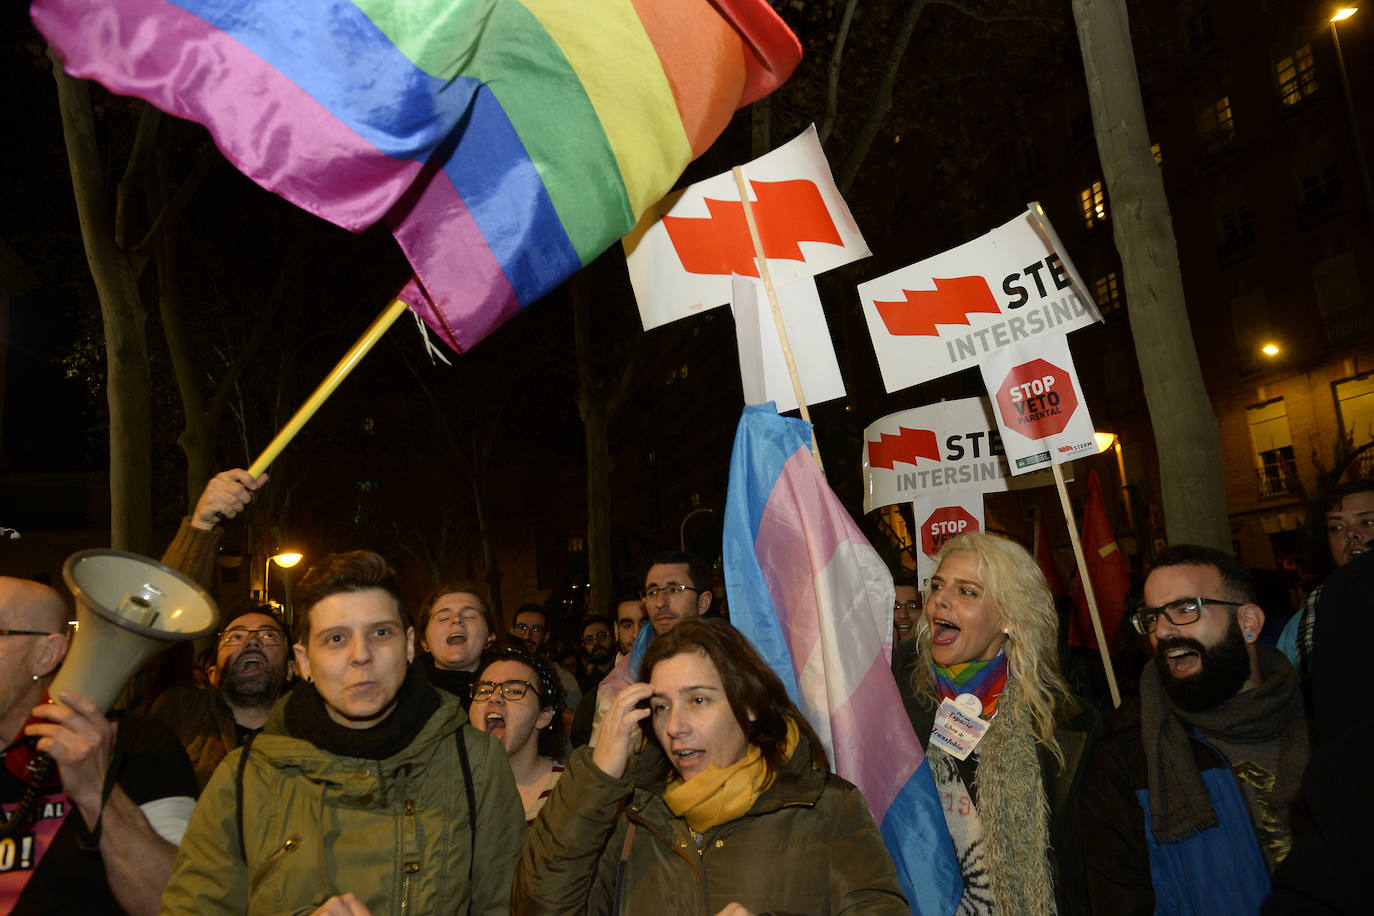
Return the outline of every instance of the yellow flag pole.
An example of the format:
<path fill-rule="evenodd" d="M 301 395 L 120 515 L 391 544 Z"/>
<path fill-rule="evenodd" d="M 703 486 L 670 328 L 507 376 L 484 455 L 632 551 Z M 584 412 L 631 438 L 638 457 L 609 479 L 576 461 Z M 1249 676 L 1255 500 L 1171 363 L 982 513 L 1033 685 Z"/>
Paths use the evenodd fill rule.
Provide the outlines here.
<path fill-rule="evenodd" d="M 406 309 L 405 303 L 398 299 L 392 301 L 373 322 L 297 411 L 250 467 L 247 472 L 255 478 L 263 474 L 281 452 L 376 343 Z"/>
<path fill-rule="evenodd" d="M 810 424 L 809 412 L 789 342 L 776 292 L 763 250 L 742 167 L 736 166 L 731 170 L 739 193 L 749 233 L 755 252 L 760 274 L 771 308 L 771 312 L 779 337 L 789 375 L 799 407 L 801 418 Z M 825 472 L 813 425 L 812 432 L 811 450 L 824 478 Z"/>
<path fill-rule="evenodd" d="M 1091 620 L 1104 668 L 1114 708 L 1121 707 L 1121 698 L 1098 609 L 1090 576 L 1087 569 L 1082 546 L 1059 463 L 1053 464 L 1052 471 L 1061 502 L 1078 568 L 1080 581 L 1084 589 Z"/>

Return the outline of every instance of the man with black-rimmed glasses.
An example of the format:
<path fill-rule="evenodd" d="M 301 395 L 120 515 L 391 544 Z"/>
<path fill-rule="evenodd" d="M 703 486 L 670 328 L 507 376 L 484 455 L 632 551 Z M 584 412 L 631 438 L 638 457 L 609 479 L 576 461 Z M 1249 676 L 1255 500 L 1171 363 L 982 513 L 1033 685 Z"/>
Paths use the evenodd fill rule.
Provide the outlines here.
<path fill-rule="evenodd" d="M 1098 743 L 1084 790 L 1082 805 L 1083 848 L 1093 911 L 1115 913 L 1255 913 L 1270 893 L 1270 874 L 1291 848 L 1290 812 L 1308 756 L 1308 735 L 1296 673 L 1280 651 L 1256 642 L 1264 620 L 1248 572 L 1235 558 L 1210 548 L 1180 544 L 1160 553 L 1145 582 L 1143 604 L 1131 617 L 1136 631 L 1148 637 L 1154 659 L 1141 674 L 1139 703 L 1123 710 L 1122 727 Z"/>
<path fill-rule="evenodd" d="M 200 787 L 204 787 L 221 759 L 248 736 L 262 728 L 274 703 L 281 696 L 286 681 L 288 648 L 284 626 L 272 606 L 246 607 L 229 620 L 219 636 L 214 688 L 176 687 L 160 696 L 149 713 L 175 733 L 192 760 Z"/>

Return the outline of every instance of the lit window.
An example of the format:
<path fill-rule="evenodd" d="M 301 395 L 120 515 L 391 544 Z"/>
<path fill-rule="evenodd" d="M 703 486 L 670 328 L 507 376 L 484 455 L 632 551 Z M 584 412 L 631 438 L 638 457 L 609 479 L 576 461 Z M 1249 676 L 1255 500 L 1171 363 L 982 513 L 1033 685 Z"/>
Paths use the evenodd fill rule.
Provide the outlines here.
<path fill-rule="evenodd" d="M 1246 408 L 1249 424 L 1260 497 L 1282 496 L 1299 491 L 1299 483 L 1285 403 L 1281 397 L 1264 404 Z"/>
<path fill-rule="evenodd" d="M 1275 66 L 1281 103 L 1285 107 L 1295 106 L 1319 89 L 1314 61 L 1310 44 L 1305 44 L 1289 55 L 1278 61 Z"/>
<path fill-rule="evenodd" d="M 1154 143 L 1151 147 L 1153 158 L 1157 165 L 1162 165 L 1162 149 L 1160 143 Z"/>
<path fill-rule="evenodd" d="M 1229 97 L 1223 97 L 1199 112 L 1197 120 L 1199 133 L 1208 155 L 1219 154 L 1235 141 L 1235 128 L 1229 103 Z"/>
<path fill-rule="evenodd" d="M 1104 317 L 1118 310 L 1121 305 L 1121 300 L 1118 277 L 1115 272 L 1111 272 L 1096 281 L 1095 288 L 1097 304 L 1100 312 Z"/>
<path fill-rule="evenodd" d="M 1106 220 L 1107 214 L 1104 193 L 1101 181 L 1095 181 L 1090 187 L 1083 189 L 1080 193 L 1080 205 L 1085 227 L 1090 228 L 1096 224 Z"/>

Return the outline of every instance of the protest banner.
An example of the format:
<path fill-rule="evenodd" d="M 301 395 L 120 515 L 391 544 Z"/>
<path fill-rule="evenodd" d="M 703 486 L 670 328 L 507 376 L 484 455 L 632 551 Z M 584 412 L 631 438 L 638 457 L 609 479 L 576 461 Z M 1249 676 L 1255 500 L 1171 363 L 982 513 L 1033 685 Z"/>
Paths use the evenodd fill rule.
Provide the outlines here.
<path fill-rule="evenodd" d="M 983 493 L 1050 485 L 1053 479 L 1045 472 L 1012 477 L 1007 466 L 1002 438 L 995 421 L 991 404 L 986 398 L 970 398 L 933 404 L 895 413 L 876 420 L 865 429 L 863 464 L 865 513 L 881 506 L 911 502 L 918 496 L 943 493 L 953 490 L 971 490 Z"/>
<path fill-rule="evenodd" d="M 730 302 L 733 275 L 761 277 L 757 251 L 750 238 L 740 192 L 731 173 L 725 172 L 668 195 L 649 209 L 623 241 L 631 280 L 645 330 Z M 813 125 L 793 140 L 740 167 L 745 177 L 762 250 L 777 282 L 819 274 L 871 254 L 833 179 Z"/>
<path fill-rule="evenodd" d="M 858 290 L 887 392 L 893 392 L 970 367 L 1001 349 L 1050 334 L 1060 335 L 1102 320 L 1095 305 L 1035 203 L 1023 214 L 977 239 L 860 285 Z"/>
<path fill-rule="evenodd" d="M 1046 335 L 1033 342 L 1021 343 L 987 355 L 979 367 L 996 409 L 995 413 L 1010 472 L 1016 475 L 1098 453 L 1093 424 L 1083 397 L 1066 337 Z"/>

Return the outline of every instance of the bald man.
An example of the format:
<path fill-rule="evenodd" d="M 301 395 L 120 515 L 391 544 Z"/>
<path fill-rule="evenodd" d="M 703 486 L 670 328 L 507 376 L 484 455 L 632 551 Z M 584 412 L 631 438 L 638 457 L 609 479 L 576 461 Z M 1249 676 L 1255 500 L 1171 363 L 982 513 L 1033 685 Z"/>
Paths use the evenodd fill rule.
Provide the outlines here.
<path fill-rule="evenodd" d="M 39 797 L 35 820 L 0 840 L 0 912 L 155 913 L 194 802 L 196 782 L 188 759 L 175 739 L 155 724 L 132 718 L 116 725 L 84 697 L 64 692 L 61 704 L 45 702 L 46 693 L 67 653 L 67 609 L 59 593 L 43 584 L 0 576 L 0 741 L 6 766 L 0 769 L 0 801 L 13 806 L 26 789 L 25 764 L 31 743 L 54 758 L 55 766 Z M 116 767 L 108 794 L 105 787 L 110 766 Z"/>

